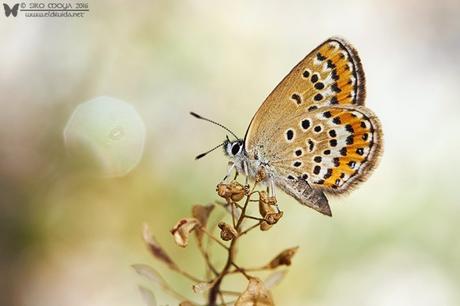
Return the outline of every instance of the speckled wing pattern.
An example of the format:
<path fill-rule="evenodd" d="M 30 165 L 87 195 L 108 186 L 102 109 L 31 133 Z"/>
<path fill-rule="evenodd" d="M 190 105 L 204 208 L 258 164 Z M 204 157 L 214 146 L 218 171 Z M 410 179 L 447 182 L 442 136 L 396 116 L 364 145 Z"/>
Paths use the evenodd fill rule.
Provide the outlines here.
<path fill-rule="evenodd" d="M 377 163 L 382 147 L 382 134 L 379 120 L 368 108 L 364 107 L 365 93 L 365 79 L 360 60 L 355 49 L 343 39 L 331 38 L 312 51 L 285 77 L 263 103 L 253 118 L 245 136 L 245 150 L 250 158 L 259 158 L 256 153 L 266 160 L 279 176 L 288 181 L 303 180 L 316 190 L 332 193 L 342 193 L 364 180 Z"/>

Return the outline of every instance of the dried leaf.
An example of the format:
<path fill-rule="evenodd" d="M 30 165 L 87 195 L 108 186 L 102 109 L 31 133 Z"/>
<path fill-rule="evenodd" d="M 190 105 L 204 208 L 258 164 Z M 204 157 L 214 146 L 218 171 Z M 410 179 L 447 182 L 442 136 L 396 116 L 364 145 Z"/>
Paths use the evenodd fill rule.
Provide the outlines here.
<path fill-rule="evenodd" d="M 282 270 L 271 273 L 266 279 L 265 278 L 264 284 L 267 289 L 271 289 L 278 285 L 284 278 L 286 276 L 287 272 L 287 270 Z"/>
<path fill-rule="evenodd" d="M 189 301 L 184 301 L 180 303 L 179 306 L 195 306 L 194 304 Z"/>
<path fill-rule="evenodd" d="M 184 218 L 180 220 L 179 220 L 176 224 L 171 231 L 174 237 L 176 244 L 180 246 L 181 247 L 186 247 L 188 244 L 188 240 L 191 232 L 198 226 L 200 226 L 200 222 L 195 218 Z"/>
<path fill-rule="evenodd" d="M 212 204 L 204 206 L 205 205 L 194 205 L 192 208 L 192 216 L 197 219 L 200 223 L 202 227 L 206 227 L 209 216 L 214 208 L 215 206 Z M 198 239 L 198 242 L 201 243 L 203 235 L 204 235 L 203 231 L 195 231 L 195 233 Z"/>
<path fill-rule="evenodd" d="M 264 284 L 260 279 L 256 278 L 251 278 L 247 288 L 237 300 L 234 306 L 275 306 L 270 292 L 265 288 Z"/>
<path fill-rule="evenodd" d="M 147 224 L 145 223 L 144 222 L 143 234 L 143 238 L 149 249 L 152 255 L 159 260 L 166 264 L 172 269 L 176 270 L 177 266 L 172 260 L 169 256 L 158 243 L 155 238 L 152 234 Z"/>
<path fill-rule="evenodd" d="M 202 293 L 208 290 L 212 287 L 213 283 L 203 282 L 199 283 L 198 283 L 192 286 L 194 292 L 198 294 L 198 293 Z"/>
<path fill-rule="evenodd" d="M 298 247 L 293 247 L 295 248 L 290 248 L 283 251 L 279 254 L 268 264 L 268 268 L 273 269 L 279 266 L 284 265 L 288 266 L 291 264 L 291 260 L 293 256 L 294 256 L 298 249 Z"/>
<path fill-rule="evenodd" d="M 157 303 L 154 294 L 148 289 L 144 287 L 140 286 L 139 285 L 139 289 L 141 293 L 141 295 L 144 301 L 147 306 L 157 306 Z"/>

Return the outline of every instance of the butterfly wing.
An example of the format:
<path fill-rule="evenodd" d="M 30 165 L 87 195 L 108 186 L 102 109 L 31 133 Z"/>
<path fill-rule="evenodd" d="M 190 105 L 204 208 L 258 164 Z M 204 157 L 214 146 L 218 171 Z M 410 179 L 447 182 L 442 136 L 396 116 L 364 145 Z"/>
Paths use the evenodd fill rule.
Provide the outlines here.
<path fill-rule="evenodd" d="M 356 51 L 351 45 L 342 39 L 336 38 L 330 38 L 311 52 L 291 70 L 289 74 L 283 79 L 267 98 L 256 113 L 251 122 L 245 136 L 246 144 L 246 149 L 250 149 L 260 138 L 264 137 L 267 130 L 271 130 L 273 123 L 285 119 L 286 115 L 290 115 L 300 108 L 310 110 L 329 105 L 364 105 L 365 93 L 365 79 L 360 60 Z"/>
<path fill-rule="evenodd" d="M 284 131 L 275 131 L 272 138 L 272 142 L 280 143 L 278 151 L 271 154 L 270 164 L 277 170 L 279 175 L 289 180 L 300 179 L 305 180 L 314 188 L 331 193 L 342 193 L 349 190 L 358 183 L 364 180 L 376 164 L 382 147 L 382 137 L 380 124 L 377 117 L 368 109 L 362 106 L 326 106 L 310 112 L 298 112 L 298 116 L 288 123 L 283 125 Z"/>
<path fill-rule="evenodd" d="M 363 180 L 376 163 L 381 147 L 381 129 L 378 120 L 372 112 L 364 107 L 365 91 L 365 79 L 360 60 L 354 48 L 342 39 L 331 38 L 315 49 L 298 64 L 292 70 L 266 99 L 253 118 L 245 136 L 245 150 L 251 159 L 261 158 L 271 166 L 279 179 L 278 185 L 289 194 L 293 196 L 300 202 L 326 214 L 329 208 L 322 192 L 341 193 Z M 303 194 L 300 187 L 302 180 L 311 191 L 307 194 Z M 311 202 L 312 191 L 315 198 L 321 199 L 316 204 Z M 293 186 L 298 186 L 292 191 Z"/>

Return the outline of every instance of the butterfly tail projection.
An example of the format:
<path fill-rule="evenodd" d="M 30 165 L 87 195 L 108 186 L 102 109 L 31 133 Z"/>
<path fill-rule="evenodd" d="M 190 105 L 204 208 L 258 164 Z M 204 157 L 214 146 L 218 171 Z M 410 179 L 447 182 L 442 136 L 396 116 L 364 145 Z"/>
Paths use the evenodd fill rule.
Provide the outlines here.
<path fill-rule="evenodd" d="M 302 204 L 314 209 L 319 212 L 323 214 L 328 216 L 332 216 L 331 210 L 328 201 L 324 193 L 320 190 L 313 189 L 304 179 L 298 178 L 293 181 L 283 180 L 279 181 L 277 184 L 282 190 L 288 194 L 293 197 Z"/>

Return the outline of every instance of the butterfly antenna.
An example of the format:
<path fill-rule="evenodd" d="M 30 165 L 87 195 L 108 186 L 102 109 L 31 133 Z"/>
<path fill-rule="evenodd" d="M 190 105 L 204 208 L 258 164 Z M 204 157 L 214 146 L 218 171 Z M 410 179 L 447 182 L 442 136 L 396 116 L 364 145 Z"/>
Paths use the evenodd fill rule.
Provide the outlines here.
<path fill-rule="evenodd" d="M 223 125 L 207 118 L 205 118 L 193 112 L 190 112 L 190 114 L 196 118 L 207 121 L 221 127 L 222 128 L 226 130 L 234 136 L 236 140 L 240 139 L 235 135 L 237 134 L 234 133 L 229 129 Z"/>
<path fill-rule="evenodd" d="M 196 160 L 200 159 L 205 156 L 209 153 L 224 145 L 225 142 L 224 142 L 209 150 L 196 156 L 195 159 Z"/>

